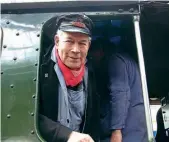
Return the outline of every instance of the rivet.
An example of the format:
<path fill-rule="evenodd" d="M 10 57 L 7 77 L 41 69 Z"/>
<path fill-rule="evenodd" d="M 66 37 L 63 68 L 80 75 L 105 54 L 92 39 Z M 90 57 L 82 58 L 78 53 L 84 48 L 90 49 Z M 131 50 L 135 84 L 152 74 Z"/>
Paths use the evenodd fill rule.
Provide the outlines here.
<path fill-rule="evenodd" d="M 36 81 L 36 78 L 34 78 L 33 81 Z"/>
<path fill-rule="evenodd" d="M 32 111 L 31 116 L 34 116 L 34 113 Z"/>
<path fill-rule="evenodd" d="M 12 84 L 9 86 L 12 88 L 14 88 L 14 85 Z"/>
<path fill-rule="evenodd" d="M 37 37 L 40 37 L 40 34 L 37 34 Z"/>
<path fill-rule="evenodd" d="M 3 48 L 6 48 L 8 46 L 4 45 L 3 44 Z"/>
<path fill-rule="evenodd" d="M 34 134 L 34 131 L 32 129 L 31 134 Z"/>
<path fill-rule="evenodd" d="M 1 71 L 1 74 L 3 74 L 3 71 Z"/>
<path fill-rule="evenodd" d="M 16 36 L 19 36 L 19 33 L 16 33 Z"/>
<path fill-rule="evenodd" d="M 36 51 L 40 50 L 38 49 L 40 48 L 36 48 Z"/>
<path fill-rule="evenodd" d="M 163 113 L 166 113 L 164 110 Z"/>
<path fill-rule="evenodd" d="M 6 24 L 9 24 L 11 22 L 7 21 Z"/>
<path fill-rule="evenodd" d="M 16 61 L 17 59 L 17 57 L 14 57 L 13 60 Z"/>
<path fill-rule="evenodd" d="M 7 118 L 10 118 L 12 116 L 9 114 L 8 113 Z"/>
<path fill-rule="evenodd" d="M 49 77 L 48 76 L 48 73 L 45 73 L 45 78 Z"/>
<path fill-rule="evenodd" d="M 130 12 L 134 12 L 134 8 L 132 8 L 128 11 Z"/>
<path fill-rule="evenodd" d="M 35 67 L 36 66 L 39 64 L 35 63 Z"/>
<path fill-rule="evenodd" d="M 121 12 L 119 13 L 123 12 L 123 9 L 119 9 L 118 12 Z"/>
<path fill-rule="evenodd" d="M 37 96 L 33 95 L 32 98 L 35 98 Z"/>

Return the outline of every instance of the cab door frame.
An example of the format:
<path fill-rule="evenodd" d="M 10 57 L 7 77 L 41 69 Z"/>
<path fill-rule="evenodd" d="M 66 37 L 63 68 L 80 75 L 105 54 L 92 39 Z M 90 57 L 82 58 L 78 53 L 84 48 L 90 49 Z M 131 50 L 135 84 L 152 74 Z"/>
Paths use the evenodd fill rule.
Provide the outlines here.
<path fill-rule="evenodd" d="M 136 16 L 133 16 L 134 27 L 135 35 L 136 44 L 138 60 L 139 62 L 139 66 L 141 77 L 142 88 L 143 94 L 144 105 L 145 109 L 145 113 L 147 128 L 148 138 L 149 142 L 154 142 L 153 129 L 152 129 L 153 127 L 151 119 L 151 114 L 148 93 L 147 83 L 146 79 L 145 66 L 143 54 L 142 42 L 141 41 L 140 26 L 139 27 L 140 16 L 138 15 L 134 15 Z"/>

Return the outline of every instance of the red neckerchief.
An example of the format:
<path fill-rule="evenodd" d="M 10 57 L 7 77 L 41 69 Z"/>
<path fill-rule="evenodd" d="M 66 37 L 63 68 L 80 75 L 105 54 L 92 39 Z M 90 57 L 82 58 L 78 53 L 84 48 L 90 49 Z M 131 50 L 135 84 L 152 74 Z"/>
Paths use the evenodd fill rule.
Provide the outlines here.
<path fill-rule="evenodd" d="M 56 49 L 56 57 L 58 62 L 58 66 L 59 66 L 61 70 L 67 86 L 69 86 L 73 87 L 80 83 L 82 81 L 84 74 L 85 69 L 84 64 L 83 64 L 79 70 L 72 70 L 65 66 L 61 60 L 58 54 L 58 52 Z"/>

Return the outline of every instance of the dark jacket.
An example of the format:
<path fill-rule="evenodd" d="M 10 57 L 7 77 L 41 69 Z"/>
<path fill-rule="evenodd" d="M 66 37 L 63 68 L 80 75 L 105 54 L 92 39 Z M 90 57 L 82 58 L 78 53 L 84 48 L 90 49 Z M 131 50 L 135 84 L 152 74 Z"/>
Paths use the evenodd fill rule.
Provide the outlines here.
<path fill-rule="evenodd" d="M 147 131 L 144 106 L 142 93 L 141 80 L 138 66 L 137 65 L 134 60 L 133 60 L 126 54 L 113 54 L 115 55 L 111 56 L 108 62 L 107 75 L 107 93 L 102 95 L 102 100 L 105 100 L 102 105 L 101 121 L 102 127 L 102 134 L 104 134 L 101 139 L 105 139 L 105 142 L 109 142 L 111 134 L 113 130 L 120 129 L 122 130 L 123 140 L 123 142 L 146 142 L 148 141 L 147 136 Z"/>
<path fill-rule="evenodd" d="M 70 128 L 64 126 L 58 122 L 57 123 L 58 109 L 58 87 L 59 81 L 57 76 L 54 70 L 54 66 L 55 64 L 51 59 L 51 51 L 50 49 L 49 53 L 44 56 L 43 62 L 41 66 L 40 65 L 39 76 L 39 111 L 40 115 L 39 116 L 39 130 L 42 136 L 46 141 L 51 142 L 65 142 L 68 140 L 69 136 L 72 131 Z M 95 82 L 94 75 L 92 70 L 89 66 L 89 64 L 87 64 L 88 70 L 88 93 L 87 106 L 85 118 L 83 119 L 84 129 L 83 133 L 89 134 L 95 141 L 99 141 L 99 97 L 96 92 Z"/>

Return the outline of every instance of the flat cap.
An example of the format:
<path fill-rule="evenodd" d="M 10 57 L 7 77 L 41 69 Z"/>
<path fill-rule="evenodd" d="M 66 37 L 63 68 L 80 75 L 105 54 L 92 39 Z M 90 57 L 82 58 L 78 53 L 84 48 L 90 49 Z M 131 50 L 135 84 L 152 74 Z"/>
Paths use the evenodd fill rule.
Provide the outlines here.
<path fill-rule="evenodd" d="M 83 14 L 68 14 L 66 15 L 62 15 L 57 17 L 56 24 L 58 28 L 57 29 L 62 31 L 69 32 L 78 32 L 86 34 L 90 36 L 92 35 L 92 29 L 94 25 L 91 19 L 87 16 Z"/>

